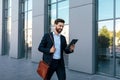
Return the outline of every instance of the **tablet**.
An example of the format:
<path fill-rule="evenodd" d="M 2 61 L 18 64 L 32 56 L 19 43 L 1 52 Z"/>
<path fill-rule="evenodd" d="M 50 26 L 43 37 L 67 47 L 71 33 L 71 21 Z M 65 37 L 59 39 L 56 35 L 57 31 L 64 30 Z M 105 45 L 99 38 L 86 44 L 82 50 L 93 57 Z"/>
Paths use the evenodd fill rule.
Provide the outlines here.
<path fill-rule="evenodd" d="M 69 43 L 67 48 L 68 48 L 72 45 L 77 43 L 76 42 L 79 40 L 77 39 L 71 39 L 73 40 Z"/>

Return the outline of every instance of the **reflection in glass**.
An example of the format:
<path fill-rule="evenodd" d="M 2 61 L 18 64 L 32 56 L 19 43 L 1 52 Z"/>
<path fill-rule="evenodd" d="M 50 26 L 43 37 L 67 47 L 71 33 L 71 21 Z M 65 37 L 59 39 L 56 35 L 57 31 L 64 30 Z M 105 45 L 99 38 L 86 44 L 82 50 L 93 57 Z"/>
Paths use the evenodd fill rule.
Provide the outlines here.
<path fill-rule="evenodd" d="M 67 44 L 69 41 L 69 25 L 64 25 L 63 31 L 60 33 L 66 37 Z"/>
<path fill-rule="evenodd" d="M 31 28 L 32 28 L 32 11 L 29 11 L 28 14 L 28 29 Z"/>
<path fill-rule="evenodd" d="M 3 33 L 2 38 L 2 54 L 7 55 L 5 54 L 9 55 L 10 46 L 10 42 L 11 30 L 11 0 L 4 0 L 4 2 L 3 7 L 4 5 L 3 10 L 4 14 L 3 19 L 4 17 L 3 22 L 3 32 L 2 35 Z"/>
<path fill-rule="evenodd" d="M 51 5 L 51 22 L 52 26 L 54 24 L 54 20 L 58 17 L 57 16 L 56 4 L 52 4 L 54 5 Z"/>
<path fill-rule="evenodd" d="M 28 9 L 28 2 L 29 1 L 25 0 L 24 4 L 25 2 L 25 11 L 29 10 Z"/>
<path fill-rule="evenodd" d="M 5 10 L 4 13 L 5 16 L 3 17 L 7 18 L 8 16 L 8 10 Z"/>
<path fill-rule="evenodd" d="M 48 8 L 49 10 L 48 10 L 48 17 L 50 19 L 50 23 L 53 25 L 54 21 L 56 18 L 61 18 L 64 19 L 66 23 L 65 24 L 68 24 L 69 23 L 69 0 L 61 0 L 61 1 L 60 0 L 54 3 L 54 4 L 48 3 L 49 5 L 48 5 Z M 49 1 L 48 1 L 49 2 Z M 60 2 L 59 2 L 60 1 Z"/>
<path fill-rule="evenodd" d="M 29 49 L 32 48 L 32 29 L 28 29 L 28 44 L 29 42 L 28 47 Z"/>
<path fill-rule="evenodd" d="M 113 74 L 112 70 L 113 72 L 112 68 L 113 70 L 113 59 L 112 54 L 113 56 L 112 52 L 113 42 L 113 20 L 109 20 L 111 21 L 103 21 L 98 23 L 98 30 L 99 28 L 98 33 L 98 71 L 104 73 L 106 73 L 112 75 Z"/>
<path fill-rule="evenodd" d="M 59 0 L 57 1 L 61 1 L 63 0 Z"/>
<path fill-rule="evenodd" d="M 27 59 L 31 59 L 31 55 L 32 41 L 32 0 L 25 0 L 25 5 L 24 9 L 25 7 L 24 15 L 25 13 L 24 22 L 24 39 L 25 43 L 24 41 L 25 51 L 25 58 Z"/>
<path fill-rule="evenodd" d="M 21 11 L 23 14 L 24 10 L 24 2 L 21 2 Z"/>
<path fill-rule="evenodd" d="M 27 29 L 27 25 L 28 21 L 27 22 L 28 17 L 28 13 L 26 11 L 24 19 L 24 29 Z"/>
<path fill-rule="evenodd" d="M 98 41 L 97 47 L 98 53 L 97 52 L 98 56 L 98 68 L 97 66 L 98 72 L 99 72 L 107 74 L 114 76 L 120 77 L 120 8 L 119 10 L 120 6 L 120 0 L 98 0 L 98 18 L 99 16 L 98 21 L 98 39 L 97 37 Z M 116 4 L 113 3 L 117 2 L 116 3 Z M 112 17 L 115 16 L 114 18 Z M 117 12 L 114 12 L 115 11 Z M 114 14 L 115 13 L 117 14 Z"/>
<path fill-rule="evenodd" d="M 49 5 L 50 4 L 55 3 L 58 1 L 56 0 L 48 0 Z"/>
<path fill-rule="evenodd" d="M 52 4 L 53 3 L 57 1 L 58 0 L 50 0 Z"/>
<path fill-rule="evenodd" d="M 116 50 L 115 48 L 116 61 L 116 75 L 119 76 L 120 76 L 120 19 L 119 19 L 117 20 L 116 21 L 116 33 L 115 42 Z"/>
<path fill-rule="evenodd" d="M 11 5 L 11 0 L 8 0 L 8 7 L 10 8 L 12 4 Z"/>
<path fill-rule="evenodd" d="M 8 9 L 8 0 L 4 0 L 4 8 L 7 9 Z"/>
<path fill-rule="evenodd" d="M 68 14 L 69 14 L 69 4 L 68 0 L 67 0 L 63 2 L 59 2 L 58 5 L 58 18 L 61 18 L 65 20 L 65 24 L 68 24 L 69 20 L 69 15 L 65 15 Z"/>
<path fill-rule="evenodd" d="M 8 11 L 8 16 L 11 16 L 11 8 L 9 8 Z"/>
<path fill-rule="evenodd" d="M 28 0 L 28 10 L 32 10 L 32 0 Z"/>
<path fill-rule="evenodd" d="M 10 37 L 11 35 L 11 17 L 8 17 L 8 23 L 7 23 L 8 25 L 7 30 Z"/>
<path fill-rule="evenodd" d="M 99 18 L 98 16 L 99 20 L 106 19 L 113 18 L 113 0 L 99 0 L 98 3 L 99 3 L 98 8 L 98 12 L 99 12 L 98 14 Z"/>
<path fill-rule="evenodd" d="M 11 16 L 11 0 L 8 0 L 8 16 Z"/>

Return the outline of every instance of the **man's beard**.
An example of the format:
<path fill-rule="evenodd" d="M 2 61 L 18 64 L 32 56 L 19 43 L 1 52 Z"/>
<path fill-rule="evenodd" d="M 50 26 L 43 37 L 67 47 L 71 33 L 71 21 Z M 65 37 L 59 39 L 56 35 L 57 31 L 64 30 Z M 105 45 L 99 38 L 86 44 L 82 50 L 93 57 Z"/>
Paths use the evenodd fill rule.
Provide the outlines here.
<path fill-rule="evenodd" d="M 56 28 L 57 33 L 61 33 L 62 31 L 62 29 L 58 29 Z"/>

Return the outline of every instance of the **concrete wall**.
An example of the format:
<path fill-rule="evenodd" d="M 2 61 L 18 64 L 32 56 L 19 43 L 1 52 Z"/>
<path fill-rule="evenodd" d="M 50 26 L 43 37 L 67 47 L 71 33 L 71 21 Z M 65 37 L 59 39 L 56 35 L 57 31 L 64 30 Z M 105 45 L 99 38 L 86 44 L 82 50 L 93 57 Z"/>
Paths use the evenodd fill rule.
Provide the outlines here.
<path fill-rule="evenodd" d="M 93 70 L 94 64 L 94 49 L 93 51 L 94 44 L 93 42 L 94 38 L 93 34 L 94 30 L 93 32 L 94 27 L 93 23 L 94 19 L 93 15 L 94 13 L 94 2 L 93 4 L 92 0 L 70 0 L 70 40 L 74 38 L 75 38 L 79 39 L 78 44 L 77 42 L 75 50 L 73 54 L 69 55 L 69 66 L 68 64 L 69 69 L 70 69 L 83 72 L 92 74 L 93 72 L 94 74 L 94 68 Z"/>
<path fill-rule="evenodd" d="M 41 40 L 44 34 L 44 4 L 45 0 L 33 0 L 33 18 L 32 33 L 32 47 L 33 45 L 32 50 L 32 61 L 35 62 L 39 62 L 40 58 L 41 60 L 42 53 L 38 51 L 38 47 Z"/>
<path fill-rule="evenodd" d="M 11 15 L 12 19 L 11 17 L 12 22 L 11 20 L 11 27 L 12 25 L 11 30 L 11 34 L 10 47 L 10 52 L 9 56 L 14 58 L 18 58 L 18 27 L 19 19 L 18 21 L 19 13 L 19 0 L 12 0 L 12 4 L 13 2 L 11 9 L 12 7 L 12 12 L 11 10 L 12 14 Z M 14 5 L 14 3 L 15 3 L 15 4 Z"/>
<path fill-rule="evenodd" d="M 0 56 L 2 53 L 2 4 L 3 6 L 2 1 L 4 0 L 0 0 Z"/>

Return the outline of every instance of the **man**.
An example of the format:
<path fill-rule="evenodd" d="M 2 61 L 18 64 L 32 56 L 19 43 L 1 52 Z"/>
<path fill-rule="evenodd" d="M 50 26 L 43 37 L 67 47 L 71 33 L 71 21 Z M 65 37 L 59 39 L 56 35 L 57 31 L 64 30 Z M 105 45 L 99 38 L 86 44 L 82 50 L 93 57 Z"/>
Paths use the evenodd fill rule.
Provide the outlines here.
<path fill-rule="evenodd" d="M 63 55 L 63 51 L 65 51 L 65 53 L 72 53 L 75 47 L 74 45 L 71 45 L 70 49 L 66 48 L 67 46 L 66 40 L 64 36 L 60 34 L 62 32 L 64 25 L 65 21 L 62 19 L 56 19 L 54 23 L 55 30 L 53 32 L 45 34 L 42 39 L 40 44 L 38 48 L 39 51 L 43 52 L 43 60 L 50 66 L 48 72 L 46 79 L 46 80 L 50 80 L 54 72 L 56 72 L 58 79 L 59 80 L 66 80 L 65 66 L 64 61 Z"/>

